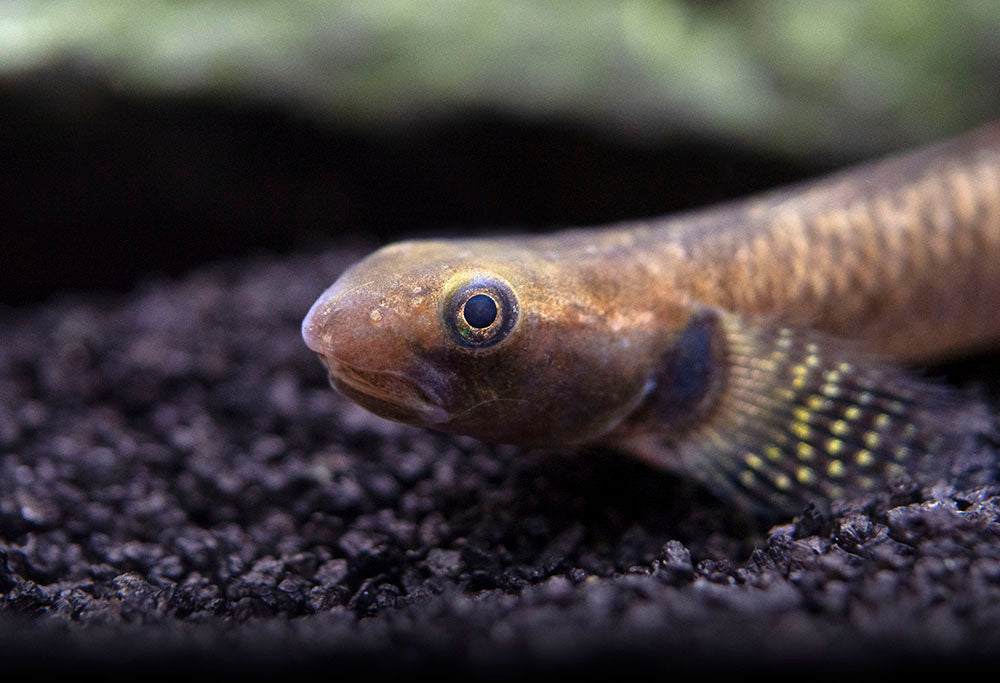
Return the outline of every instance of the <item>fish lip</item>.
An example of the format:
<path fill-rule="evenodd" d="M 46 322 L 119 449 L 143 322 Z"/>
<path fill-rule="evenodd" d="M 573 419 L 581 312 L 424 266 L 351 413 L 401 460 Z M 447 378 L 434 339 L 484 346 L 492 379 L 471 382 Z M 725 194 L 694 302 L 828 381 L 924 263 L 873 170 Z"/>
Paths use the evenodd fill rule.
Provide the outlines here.
<path fill-rule="evenodd" d="M 319 353 L 319 357 L 327 369 L 330 382 L 336 389 L 368 410 L 388 419 L 409 424 L 440 425 L 450 421 L 450 415 L 445 409 L 432 401 L 419 385 L 408 378 L 397 373 L 381 372 L 350 365 L 328 354 Z M 384 386 L 387 382 L 399 390 L 391 393 Z"/>

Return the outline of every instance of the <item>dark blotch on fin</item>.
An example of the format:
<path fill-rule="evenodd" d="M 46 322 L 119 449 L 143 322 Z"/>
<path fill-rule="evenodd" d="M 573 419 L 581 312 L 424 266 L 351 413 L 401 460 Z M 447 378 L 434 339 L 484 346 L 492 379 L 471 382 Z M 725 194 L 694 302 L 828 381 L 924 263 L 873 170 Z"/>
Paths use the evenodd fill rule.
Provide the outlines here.
<path fill-rule="evenodd" d="M 679 336 L 664 361 L 661 378 L 639 417 L 646 432 L 628 443 L 647 460 L 688 473 L 709 484 L 721 494 L 758 509 L 795 513 L 807 503 L 848 499 L 910 481 L 923 486 L 950 480 L 957 462 L 972 448 L 976 431 L 987 423 L 956 390 L 939 386 L 860 350 L 855 344 L 810 330 L 752 324 L 730 313 L 698 316 Z M 653 431 L 658 420 L 662 429 L 658 437 Z"/>
<path fill-rule="evenodd" d="M 694 316 L 687 326 L 680 332 L 672 344 L 670 352 L 663 358 L 657 384 L 656 400 L 654 406 L 656 417 L 665 424 L 680 424 L 697 415 L 699 406 L 710 397 L 713 380 L 719 379 L 718 354 L 717 332 L 718 318 L 711 311 Z"/>
<path fill-rule="evenodd" d="M 658 438 L 665 434 L 682 437 L 704 420 L 724 383 L 726 375 L 724 333 L 719 315 L 711 309 L 704 309 L 691 317 L 686 326 L 678 332 L 661 358 L 650 383 L 649 389 L 643 401 L 611 437 L 613 441 L 630 443 L 635 439 L 643 440 L 650 436 Z M 666 462 L 658 456 L 662 448 L 651 449 L 658 455 L 650 459 L 657 465 L 674 468 L 675 462 Z M 645 458 L 647 449 L 639 447 L 637 453 Z"/>

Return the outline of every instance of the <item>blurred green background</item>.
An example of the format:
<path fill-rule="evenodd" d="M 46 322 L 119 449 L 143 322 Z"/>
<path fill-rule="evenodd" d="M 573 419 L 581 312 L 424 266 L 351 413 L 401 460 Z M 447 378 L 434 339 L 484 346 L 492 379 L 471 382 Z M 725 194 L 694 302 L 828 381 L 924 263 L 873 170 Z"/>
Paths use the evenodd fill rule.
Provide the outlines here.
<path fill-rule="evenodd" d="M 401 235 L 508 225 L 531 229 L 640 216 L 687 208 L 811 175 L 848 162 L 960 132 L 1000 113 L 1000 2 L 919 0 L 793 1 L 572 0 L 292 1 L 264 0 L 3 0 L 0 7 L 0 219 L 8 268 L 0 276 L 1 300 L 15 303 L 40 299 L 65 288 L 126 287 L 152 272 L 181 272 L 200 262 L 259 249 L 310 248 L 328 238 L 377 243 Z"/>

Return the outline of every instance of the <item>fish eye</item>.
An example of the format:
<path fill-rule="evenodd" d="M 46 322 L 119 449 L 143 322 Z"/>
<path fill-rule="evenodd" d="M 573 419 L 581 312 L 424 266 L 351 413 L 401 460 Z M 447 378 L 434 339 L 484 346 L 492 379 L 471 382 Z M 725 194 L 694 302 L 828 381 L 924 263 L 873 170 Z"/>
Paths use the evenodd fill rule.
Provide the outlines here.
<path fill-rule="evenodd" d="M 501 341 L 508 336 L 517 320 L 518 310 L 517 300 L 508 284 L 502 281 L 490 278 L 478 278 L 458 289 L 451 297 L 445 308 L 444 314 L 445 324 L 455 341 L 464 347 L 479 348 L 489 347 Z"/>

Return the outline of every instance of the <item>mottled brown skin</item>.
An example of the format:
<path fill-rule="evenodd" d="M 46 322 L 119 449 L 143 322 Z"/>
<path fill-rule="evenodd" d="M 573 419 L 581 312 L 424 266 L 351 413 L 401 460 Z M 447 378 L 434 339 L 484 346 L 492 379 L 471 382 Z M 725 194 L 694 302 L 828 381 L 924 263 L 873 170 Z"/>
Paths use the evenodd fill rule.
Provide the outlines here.
<path fill-rule="evenodd" d="M 302 324 L 305 342 L 325 360 L 336 388 L 372 411 L 391 419 L 496 441 L 548 446 L 612 441 L 662 466 L 688 471 L 726 493 L 757 487 L 757 504 L 786 496 L 776 507 L 789 507 L 810 497 L 829 498 L 891 478 L 909 466 L 902 451 L 936 453 L 934 410 L 922 396 L 934 394 L 867 354 L 912 363 L 990 346 L 1000 340 L 1000 124 L 937 146 L 804 185 L 681 216 L 536 237 L 402 242 L 383 248 L 349 269 L 318 300 Z M 492 346 L 466 346 L 453 330 L 457 290 L 483 281 L 509 292 L 517 323 Z"/>
<path fill-rule="evenodd" d="M 850 170 L 812 184 L 766 194 L 760 198 L 674 220 L 656 228 L 656 238 L 683 244 L 685 268 L 677 284 L 695 299 L 741 313 L 775 316 L 785 324 L 806 326 L 860 340 L 872 351 L 907 361 L 932 359 L 996 345 L 1000 335 L 1000 124 L 994 124 L 949 142 L 870 166 Z"/>

